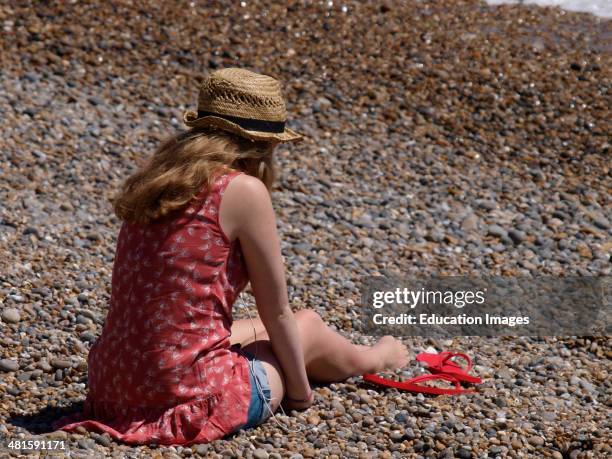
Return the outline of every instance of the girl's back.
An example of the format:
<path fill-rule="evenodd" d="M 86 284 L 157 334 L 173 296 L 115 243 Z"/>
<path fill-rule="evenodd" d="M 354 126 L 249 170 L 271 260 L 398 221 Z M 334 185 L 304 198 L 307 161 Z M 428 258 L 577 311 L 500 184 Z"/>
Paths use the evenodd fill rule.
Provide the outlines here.
<path fill-rule="evenodd" d="M 230 180 L 241 172 L 232 172 L 219 176 L 208 193 L 204 189 L 183 212 L 145 226 L 123 223 L 119 234 L 113 273 L 110 307 L 102 334 L 91 350 L 89 356 L 89 391 L 85 409 L 114 421 L 105 427 L 118 431 L 124 441 L 159 441 L 163 443 L 180 443 L 196 440 L 188 436 L 199 432 L 198 441 L 215 438 L 221 433 L 228 433 L 245 421 L 250 395 L 248 367 L 245 358 L 229 349 L 230 328 L 232 323 L 231 305 L 249 280 L 238 240 L 231 244 L 221 228 L 218 217 L 221 197 Z M 143 425 L 136 422 L 143 418 L 147 420 Z"/>

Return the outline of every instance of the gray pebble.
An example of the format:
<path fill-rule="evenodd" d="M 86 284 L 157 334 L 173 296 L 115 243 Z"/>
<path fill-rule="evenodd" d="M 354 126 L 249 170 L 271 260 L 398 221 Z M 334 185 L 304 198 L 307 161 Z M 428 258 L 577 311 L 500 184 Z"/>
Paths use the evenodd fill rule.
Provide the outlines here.
<path fill-rule="evenodd" d="M 193 448 L 197 454 L 201 455 L 202 456 L 206 455 L 209 450 L 209 445 L 207 444 L 198 444 L 193 447 Z"/>
<path fill-rule="evenodd" d="M 598 215 L 593 217 L 593 224 L 597 227 L 601 229 L 606 230 L 610 229 L 610 224 L 607 219 L 603 216 L 602 215 Z"/>
<path fill-rule="evenodd" d="M 464 231 L 469 232 L 474 231 L 478 229 L 478 217 L 474 214 L 470 214 L 463 220 L 461 226 L 463 230 Z"/>
<path fill-rule="evenodd" d="M 77 440 L 77 443 L 81 448 L 89 450 L 95 448 L 95 441 L 89 438 L 81 438 Z"/>
<path fill-rule="evenodd" d="M 493 210 L 497 207 L 497 203 L 495 201 L 489 200 L 478 200 L 477 203 L 481 208 L 488 210 Z"/>
<path fill-rule="evenodd" d="M 58 358 L 55 358 L 50 361 L 51 366 L 54 368 L 59 369 L 63 369 L 70 368 L 72 364 L 70 360 Z"/>
<path fill-rule="evenodd" d="M 256 459 L 267 459 L 269 458 L 269 454 L 266 450 L 261 448 L 257 448 L 253 453 L 253 457 Z"/>
<path fill-rule="evenodd" d="M 7 372 L 14 372 L 19 370 L 19 365 L 18 361 L 10 359 L 3 359 L 1 360 L 0 361 L 0 370 Z"/>
<path fill-rule="evenodd" d="M 88 325 L 93 323 L 92 319 L 89 318 L 82 315 L 78 315 L 76 318 L 76 322 L 79 324 Z"/>
<path fill-rule="evenodd" d="M 488 234 L 492 235 L 493 236 L 501 238 L 505 238 L 508 237 L 508 233 L 503 228 L 498 225 L 490 225 L 488 228 Z"/>
<path fill-rule="evenodd" d="M 86 332 L 81 333 L 80 337 L 83 341 L 91 343 L 95 342 L 97 338 L 95 334 L 94 333 L 89 331 L 84 331 Z"/>
<path fill-rule="evenodd" d="M 17 377 L 18 380 L 21 381 L 26 381 L 30 380 L 32 376 L 32 372 L 21 372 Z"/>
<path fill-rule="evenodd" d="M 40 360 L 42 361 L 38 362 L 38 366 L 42 371 L 46 372 L 50 372 L 54 369 L 53 368 L 46 360 Z"/>
<path fill-rule="evenodd" d="M 93 439 L 99 444 L 106 447 L 110 447 L 112 443 L 111 438 L 107 435 L 103 435 L 93 432 L 90 435 L 92 439 Z"/>
<path fill-rule="evenodd" d="M 18 310 L 14 308 L 6 308 L 2 310 L 1 316 L 2 320 L 8 323 L 18 323 L 21 319 L 19 310 Z"/>

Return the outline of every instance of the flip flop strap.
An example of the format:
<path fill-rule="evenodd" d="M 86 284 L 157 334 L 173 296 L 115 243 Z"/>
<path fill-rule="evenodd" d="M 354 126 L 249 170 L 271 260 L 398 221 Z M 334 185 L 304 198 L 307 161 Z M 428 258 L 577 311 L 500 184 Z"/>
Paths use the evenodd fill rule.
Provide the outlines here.
<path fill-rule="evenodd" d="M 378 385 L 411 391 L 416 391 L 420 390 L 432 393 L 457 393 L 474 392 L 471 390 L 466 390 L 461 387 L 460 381 L 451 375 L 443 374 L 427 374 L 418 376 L 405 381 L 396 381 L 384 378 L 374 374 L 364 374 L 363 376 L 364 380 Z M 445 380 L 454 383 L 454 389 L 447 389 L 421 385 L 417 383 L 432 380 Z"/>

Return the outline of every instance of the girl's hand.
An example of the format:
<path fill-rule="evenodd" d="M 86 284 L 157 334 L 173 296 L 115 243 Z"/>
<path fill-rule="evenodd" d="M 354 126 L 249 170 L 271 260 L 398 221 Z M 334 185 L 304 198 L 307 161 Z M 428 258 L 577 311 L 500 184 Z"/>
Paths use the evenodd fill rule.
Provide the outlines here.
<path fill-rule="evenodd" d="M 314 391 L 311 390 L 308 397 L 304 399 L 299 400 L 293 399 L 287 396 L 283 400 L 283 404 L 284 408 L 291 410 L 295 410 L 300 411 L 304 410 L 308 408 L 313 405 L 314 399 Z"/>

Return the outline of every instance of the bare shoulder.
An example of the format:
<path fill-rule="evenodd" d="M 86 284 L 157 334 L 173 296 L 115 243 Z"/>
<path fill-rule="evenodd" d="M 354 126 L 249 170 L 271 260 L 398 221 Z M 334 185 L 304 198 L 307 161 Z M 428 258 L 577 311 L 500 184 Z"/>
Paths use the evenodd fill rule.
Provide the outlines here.
<path fill-rule="evenodd" d="M 271 199 L 265 184 L 257 178 L 246 174 L 240 174 L 233 179 L 226 188 L 221 201 L 220 212 L 220 224 L 230 240 L 233 240 L 236 235 L 246 226 L 251 226 L 248 224 L 255 224 L 263 218 L 269 215 L 272 211 Z"/>
<path fill-rule="evenodd" d="M 237 204 L 248 205 L 260 201 L 267 202 L 270 198 L 268 190 L 262 181 L 247 174 L 238 175 L 228 184 L 223 197 L 227 201 L 232 202 L 236 201 Z"/>

